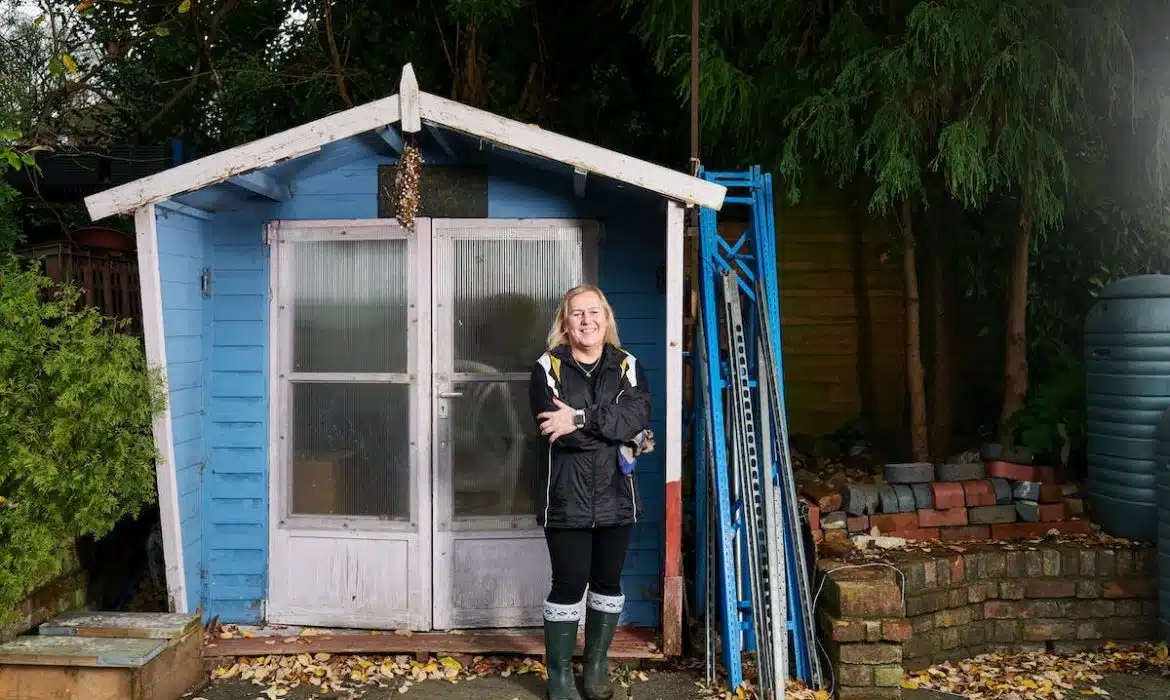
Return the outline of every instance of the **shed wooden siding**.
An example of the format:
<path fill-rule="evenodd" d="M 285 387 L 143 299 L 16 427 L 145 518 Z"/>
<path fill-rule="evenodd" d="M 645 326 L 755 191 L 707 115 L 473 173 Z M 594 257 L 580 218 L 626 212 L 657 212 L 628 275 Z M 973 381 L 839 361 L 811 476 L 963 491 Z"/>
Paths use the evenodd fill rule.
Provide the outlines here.
<path fill-rule="evenodd" d="M 276 206 L 257 203 L 234 212 L 219 214 L 207 227 L 208 262 L 212 272 L 212 297 L 208 300 L 210 321 L 207 346 L 210 369 L 206 392 L 207 458 L 204 500 L 206 504 L 204 577 L 206 581 L 206 616 L 219 615 L 222 621 L 255 622 L 262 620 L 262 601 L 266 596 L 268 536 L 268 419 L 267 304 L 269 267 L 268 250 L 262 243 L 263 221 L 276 215 Z"/>
<path fill-rule="evenodd" d="M 179 503 L 180 530 L 185 569 L 184 574 L 189 609 L 193 610 L 200 604 L 202 592 L 200 573 L 203 567 L 202 510 L 204 443 L 203 409 L 204 401 L 204 301 L 201 294 L 200 275 L 204 262 L 204 221 L 182 214 L 156 208 L 160 281 L 164 319 L 163 326 L 168 382 L 168 396 L 174 445 L 176 481 Z"/>
<path fill-rule="evenodd" d="M 861 418 L 873 432 L 897 436 L 905 424 L 905 367 L 901 268 L 888 223 L 867 215 L 825 196 L 797 206 L 777 206 L 778 259 L 780 280 L 784 374 L 790 431 L 820 436 Z M 732 242 L 742 232 L 744 224 L 726 223 L 720 225 L 721 236 Z"/>
<path fill-rule="evenodd" d="M 268 517 L 267 374 L 269 249 L 262 244 L 263 222 L 274 219 L 376 218 L 377 214 L 377 166 L 393 160 L 368 155 L 294 183 L 295 198 L 279 205 L 260 202 L 219 214 L 206 227 L 214 293 L 207 302 L 211 321 L 206 338 L 209 378 L 205 393 L 206 469 L 203 572 L 207 615 L 229 622 L 245 623 L 262 621 L 268 562 Z M 574 198 L 572 180 L 511 165 L 492 167 L 489 183 L 489 215 L 493 217 L 564 217 L 599 218 L 607 227 L 599 256 L 600 278 L 621 321 L 623 342 L 644 364 L 654 395 L 654 430 L 663 431 L 665 352 L 665 297 L 656 291 L 656 269 L 664 260 L 665 204 L 618 196 Z M 639 487 L 646 516 L 637 527 L 628 557 L 624 585 L 628 601 L 623 623 L 656 627 L 658 623 L 664 514 L 664 472 L 659 452 L 639 461 Z"/>

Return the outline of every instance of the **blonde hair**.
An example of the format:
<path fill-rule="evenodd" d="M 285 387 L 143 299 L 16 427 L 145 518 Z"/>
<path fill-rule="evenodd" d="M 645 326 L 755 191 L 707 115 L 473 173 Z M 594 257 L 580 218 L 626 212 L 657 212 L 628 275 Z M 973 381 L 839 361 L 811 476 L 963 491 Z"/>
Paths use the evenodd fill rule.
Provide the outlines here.
<path fill-rule="evenodd" d="M 567 322 L 568 305 L 572 299 L 581 294 L 589 292 L 595 293 L 599 298 L 607 319 L 607 328 L 604 339 L 606 343 L 620 348 L 620 341 L 615 314 L 605 295 L 598 286 L 590 284 L 582 284 L 569 289 L 564 295 L 558 306 L 547 337 L 547 350 L 552 350 L 559 346 L 568 343 L 568 336 L 566 328 Z"/>

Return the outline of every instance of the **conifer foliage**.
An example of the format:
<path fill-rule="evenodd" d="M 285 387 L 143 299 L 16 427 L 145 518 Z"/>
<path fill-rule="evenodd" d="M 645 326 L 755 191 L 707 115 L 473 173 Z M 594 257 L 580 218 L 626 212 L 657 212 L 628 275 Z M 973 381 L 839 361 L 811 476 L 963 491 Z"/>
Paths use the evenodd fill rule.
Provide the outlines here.
<path fill-rule="evenodd" d="M 104 535 L 123 517 L 154 501 L 156 453 L 151 432 L 152 419 L 163 406 L 160 377 L 147 369 L 140 339 L 117 331 L 91 307 L 79 308 L 76 290 L 53 287 L 48 279 L 33 270 L 22 268 L 12 255 L 0 252 L 0 624 L 13 612 L 16 601 L 55 575 L 63 552 L 79 537 Z"/>
<path fill-rule="evenodd" d="M 1042 236 L 1059 235 L 1083 163 L 1099 150 L 1102 131 L 1112 119 L 1126 120 L 1141 111 L 1146 98 L 1126 34 L 1135 6 L 1125 0 L 947 0 L 886 0 L 870 3 L 823 0 L 768 3 L 744 0 L 703 4 L 701 97 L 707 158 L 737 155 L 731 138 L 756 149 L 753 160 L 774 168 L 786 183 L 790 198 L 798 201 L 806 174 L 832 174 L 843 184 L 866 189 L 871 211 L 891 215 L 898 223 L 904 271 L 912 451 L 916 459 L 927 458 L 926 406 L 920 345 L 916 245 L 926 211 L 951 203 L 973 211 L 1005 202 L 1016 209 L 1006 306 L 1005 376 L 1001 426 L 1026 403 L 1028 384 L 1026 327 L 1030 255 Z M 688 8 L 670 0 L 651 0 L 640 28 L 644 40 L 657 50 L 659 68 L 688 82 L 681 52 Z"/>

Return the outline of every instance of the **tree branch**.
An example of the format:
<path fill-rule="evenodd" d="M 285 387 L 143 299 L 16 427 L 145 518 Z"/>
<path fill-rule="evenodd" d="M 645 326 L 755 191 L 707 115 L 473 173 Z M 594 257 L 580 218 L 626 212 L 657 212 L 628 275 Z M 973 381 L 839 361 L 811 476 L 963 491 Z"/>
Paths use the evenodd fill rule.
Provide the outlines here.
<path fill-rule="evenodd" d="M 211 45 L 216 39 L 223 20 L 227 14 L 238 6 L 240 0 L 227 0 L 211 17 L 204 32 L 197 19 L 192 12 L 192 34 L 199 48 L 200 55 L 196 60 L 190 78 L 144 125 L 143 130 L 148 130 L 155 125 L 196 88 L 202 76 L 204 63 L 206 61 L 208 70 L 213 76 L 217 83 L 221 85 L 221 80 L 214 66 L 211 49 Z"/>
<path fill-rule="evenodd" d="M 338 92 L 342 100 L 347 107 L 353 105 L 345 80 L 345 70 L 334 36 L 331 6 L 332 0 L 322 0 L 325 23 L 325 31 L 334 70 L 334 74 Z"/>
<path fill-rule="evenodd" d="M 151 129 L 161 118 L 167 114 L 185 97 L 194 90 L 203 74 L 201 71 L 202 67 L 202 57 L 198 57 L 196 61 L 192 74 L 183 87 L 178 90 L 145 124 L 143 128 L 144 131 Z"/>

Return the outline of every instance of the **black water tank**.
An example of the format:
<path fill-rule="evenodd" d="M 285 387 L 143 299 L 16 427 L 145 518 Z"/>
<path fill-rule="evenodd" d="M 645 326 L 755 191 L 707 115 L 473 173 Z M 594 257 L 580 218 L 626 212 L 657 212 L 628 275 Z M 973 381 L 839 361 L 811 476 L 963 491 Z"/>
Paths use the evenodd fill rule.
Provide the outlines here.
<path fill-rule="evenodd" d="M 1105 287 L 1085 321 L 1085 337 L 1087 424 L 1087 488 L 1093 519 L 1110 535 L 1154 543 L 1157 531 L 1156 494 L 1156 432 L 1164 410 L 1170 407 L 1170 275 L 1141 275 L 1120 280 Z"/>
<path fill-rule="evenodd" d="M 1170 642 L 1170 409 L 1163 413 L 1157 429 L 1156 457 L 1157 503 L 1157 566 L 1159 589 L 1159 626 L 1160 638 Z"/>

